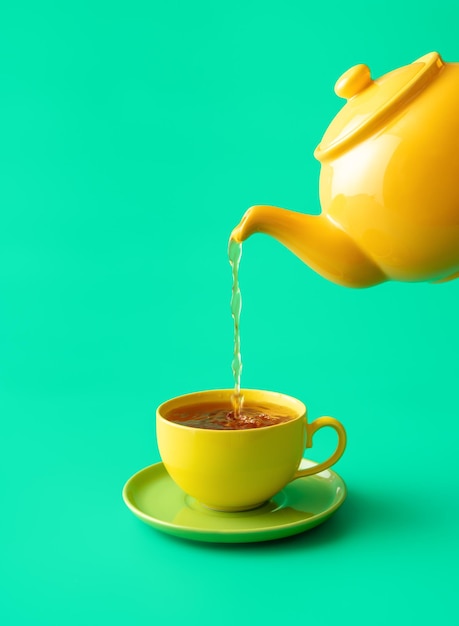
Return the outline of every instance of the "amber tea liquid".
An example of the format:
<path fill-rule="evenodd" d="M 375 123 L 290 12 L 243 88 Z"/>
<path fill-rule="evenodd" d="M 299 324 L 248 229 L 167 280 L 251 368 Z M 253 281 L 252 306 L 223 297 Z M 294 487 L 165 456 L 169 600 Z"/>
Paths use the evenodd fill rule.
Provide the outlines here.
<path fill-rule="evenodd" d="M 274 405 L 245 406 L 238 416 L 228 403 L 218 402 L 212 402 L 179 407 L 170 411 L 165 418 L 175 423 L 197 428 L 217 430 L 242 430 L 260 428 L 272 426 L 289 421 L 298 416 L 293 412 L 288 412 L 290 410 Z"/>

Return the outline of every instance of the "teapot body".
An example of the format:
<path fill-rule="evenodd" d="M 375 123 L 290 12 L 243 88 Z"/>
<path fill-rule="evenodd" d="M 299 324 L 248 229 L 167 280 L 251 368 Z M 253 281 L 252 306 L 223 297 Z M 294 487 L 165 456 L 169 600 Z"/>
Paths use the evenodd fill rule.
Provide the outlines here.
<path fill-rule="evenodd" d="M 277 239 L 314 270 L 332 282 L 349 287 L 368 287 L 390 280 L 409 282 L 441 282 L 459 277 L 459 63 L 445 63 L 437 52 L 431 52 L 413 63 L 373 80 L 367 65 L 357 65 L 347 71 L 337 82 L 334 92 L 348 101 L 331 123 L 314 154 L 321 163 L 319 190 L 322 212 L 318 215 L 301 214 L 276 207 L 261 205 L 250 207 L 230 237 L 241 242 L 255 232 L 263 232 Z"/>
<path fill-rule="evenodd" d="M 389 280 L 410 281 L 434 281 L 448 279 L 459 271 L 459 63 L 445 63 L 435 80 L 414 97 L 399 115 L 394 115 L 374 133 L 332 158 L 323 160 L 320 175 L 320 199 L 323 213 L 350 237 L 363 253 L 377 265 Z"/>

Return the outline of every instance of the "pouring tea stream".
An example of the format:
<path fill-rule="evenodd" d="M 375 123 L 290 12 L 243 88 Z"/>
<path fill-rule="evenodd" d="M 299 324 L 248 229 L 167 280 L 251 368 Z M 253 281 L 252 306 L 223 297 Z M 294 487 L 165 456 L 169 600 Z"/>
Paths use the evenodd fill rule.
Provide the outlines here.
<path fill-rule="evenodd" d="M 432 52 L 373 81 L 367 65 L 356 65 L 343 74 L 335 86 L 335 93 L 348 101 L 330 124 L 314 154 L 321 163 L 319 190 L 322 212 L 318 215 L 303 214 L 272 206 L 260 205 L 251 207 L 231 234 L 230 240 L 240 243 L 256 232 L 268 234 L 283 244 L 314 270 L 328 280 L 347 287 L 368 287 L 390 280 L 409 282 L 441 282 L 459 277 L 459 63 L 445 63 L 437 52 Z"/>

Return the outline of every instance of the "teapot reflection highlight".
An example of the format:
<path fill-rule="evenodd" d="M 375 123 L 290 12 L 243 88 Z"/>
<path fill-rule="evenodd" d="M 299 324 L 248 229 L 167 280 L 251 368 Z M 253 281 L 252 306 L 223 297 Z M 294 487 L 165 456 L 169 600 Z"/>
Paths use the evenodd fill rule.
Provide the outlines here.
<path fill-rule="evenodd" d="M 445 63 L 437 52 L 432 52 L 373 81 L 367 65 L 356 65 L 343 74 L 335 86 L 335 93 L 348 101 L 331 123 L 314 153 L 321 164 L 319 187 L 321 215 L 309 215 L 267 205 L 251 206 L 231 234 L 231 239 L 241 242 L 258 232 L 274 237 L 314 270 L 328 280 L 347 287 L 369 287 L 389 280 L 409 282 L 442 282 L 459 277 L 459 63 Z"/>

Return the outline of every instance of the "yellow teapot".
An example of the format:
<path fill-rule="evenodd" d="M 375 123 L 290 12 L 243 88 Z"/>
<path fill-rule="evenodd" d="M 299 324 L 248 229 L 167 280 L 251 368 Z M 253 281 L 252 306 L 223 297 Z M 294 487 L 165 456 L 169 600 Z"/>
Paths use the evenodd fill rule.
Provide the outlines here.
<path fill-rule="evenodd" d="M 320 182 L 321 215 L 307 215 L 271 206 L 254 206 L 249 209 L 230 236 L 240 243 L 255 232 L 263 232 L 276 238 L 319 274 L 336 283 L 351 287 L 368 287 L 388 280 L 407 281 L 444 281 L 459 277 L 459 63 L 445 63 L 437 52 L 432 52 L 373 81 L 367 65 L 356 65 L 343 74 L 335 86 L 335 93 L 348 101 L 330 124 L 314 154 L 321 163 Z"/>

